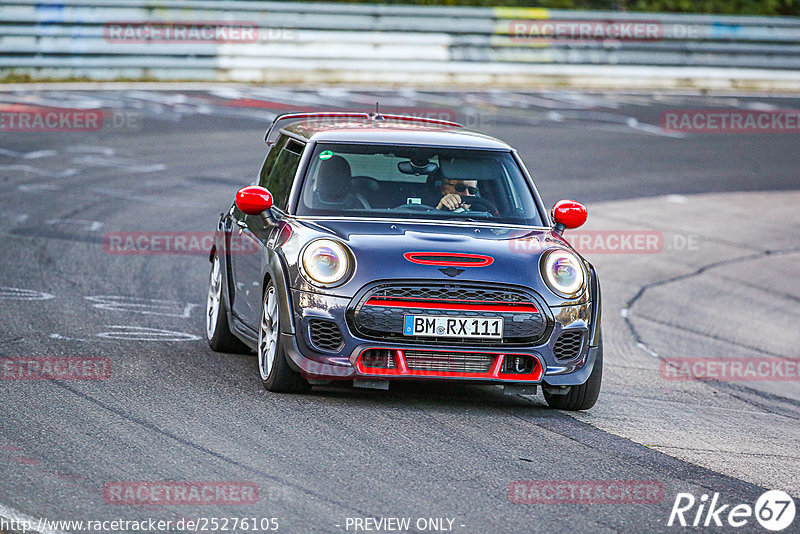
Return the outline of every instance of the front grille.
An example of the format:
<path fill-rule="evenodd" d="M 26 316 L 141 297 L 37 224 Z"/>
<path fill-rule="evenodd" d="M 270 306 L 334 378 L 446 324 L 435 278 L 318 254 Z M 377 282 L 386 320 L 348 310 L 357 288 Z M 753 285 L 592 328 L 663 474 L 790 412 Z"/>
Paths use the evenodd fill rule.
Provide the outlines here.
<path fill-rule="evenodd" d="M 404 353 L 408 370 L 467 373 L 487 373 L 490 369 L 495 356 L 491 354 L 415 351 L 405 351 Z"/>
<path fill-rule="evenodd" d="M 369 295 L 376 297 L 404 298 L 443 301 L 499 301 L 523 303 L 530 302 L 530 297 L 514 290 L 481 288 L 472 286 L 450 285 L 443 286 L 419 285 L 385 285 L 377 288 Z"/>
<path fill-rule="evenodd" d="M 337 324 L 331 321 L 316 319 L 312 319 L 309 323 L 310 338 L 312 343 L 318 348 L 327 351 L 340 351 L 344 344 L 342 335 Z"/>
<path fill-rule="evenodd" d="M 525 291 L 507 288 L 491 288 L 466 284 L 385 284 L 377 286 L 360 297 L 348 314 L 351 328 L 362 337 L 381 340 L 391 339 L 413 341 L 417 343 L 463 345 L 535 344 L 542 341 L 548 332 L 548 321 L 541 304 Z M 432 336 L 404 336 L 403 331 L 404 315 L 429 315 L 463 317 L 503 317 L 502 339 L 439 338 Z M 495 311 L 474 308 L 511 307 L 511 310 Z M 465 309 L 442 309 L 443 305 L 450 307 L 465 306 Z"/>
<path fill-rule="evenodd" d="M 577 330 L 566 330 L 561 333 L 553 349 L 556 358 L 561 359 L 571 359 L 578 356 L 580 354 L 583 338 L 583 331 Z"/>

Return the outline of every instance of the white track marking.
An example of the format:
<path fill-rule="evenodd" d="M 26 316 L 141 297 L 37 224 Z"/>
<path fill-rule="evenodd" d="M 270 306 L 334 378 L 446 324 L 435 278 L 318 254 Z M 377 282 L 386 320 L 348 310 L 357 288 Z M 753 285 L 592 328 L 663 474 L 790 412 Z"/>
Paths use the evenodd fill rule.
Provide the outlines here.
<path fill-rule="evenodd" d="M 153 328 L 118 325 L 109 325 L 106 327 L 114 330 L 96 334 L 96 336 L 101 338 L 131 341 L 194 341 L 202 339 L 195 335 L 186 333 Z"/>
<path fill-rule="evenodd" d="M 91 232 L 95 232 L 100 230 L 104 223 L 100 221 L 74 218 L 55 218 L 53 219 L 49 219 L 45 221 L 46 224 L 52 226 L 58 226 L 63 225 L 84 227 L 84 229 Z"/>
<path fill-rule="evenodd" d="M 57 151 L 53 150 L 41 150 L 29 152 L 18 152 L 6 149 L 0 148 L 0 155 L 23 159 L 36 159 L 53 156 L 57 154 Z"/>
<path fill-rule="evenodd" d="M 24 222 L 29 219 L 29 215 L 24 213 L 20 214 L 7 214 L 3 213 L 5 214 L 0 214 L 0 216 L 4 219 L 10 220 L 16 223 L 20 224 Z"/>
<path fill-rule="evenodd" d="M 55 295 L 43 292 L 25 289 L 4 286 L 0 286 L 0 300 L 21 300 L 25 301 L 46 300 L 54 299 Z"/>
<path fill-rule="evenodd" d="M 78 173 L 78 169 L 69 168 L 59 172 L 56 172 L 38 168 L 27 165 L 0 165 L 0 170 L 18 171 L 36 174 L 40 176 L 60 178 L 72 176 Z"/>
<path fill-rule="evenodd" d="M 53 184 L 21 184 L 17 186 L 18 191 L 28 192 L 51 191 L 55 191 L 60 190 L 60 186 Z"/>
<path fill-rule="evenodd" d="M 97 167 L 111 167 L 120 170 L 132 173 L 146 173 L 160 171 L 167 169 L 165 164 L 143 164 L 129 159 L 114 157 L 90 155 L 73 158 L 72 162 L 76 164 Z"/>
<path fill-rule="evenodd" d="M 655 358 L 658 358 L 658 354 L 654 351 L 648 348 L 644 343 L 638 342 L 637 342 L 636 346 L 651 356 Z"/>
<path fill-rule="evenodd" d="M 683 195 L 672 194 L 666 196 L 665 199 L 668 202 L 678 204 L 686 204 L 687 202 L 687 197 Z"/>
<path fill-rule="evenodd" d="M 71 153 L 84 153 L 99 154 L 107 156 L 114 156 L 116 153 L 115 149 L 110 147 L 90 145 L 77 145 L 79 146 L 69 147 L 64 152 Z"/>
<path fill-rule="evenodd" d="M 93 303 L 93 307 L 106 310 L 155 315 L 188 318 L 191 316 L 191 310 L 199 305 L 188 303 L 183 303 L 174 301 L 123 296 L 86 296 L 85 299 Z"/>
<path fill-rule="evenodd" d="M 98 340 L 87 338 L 78 338 L 65 336 L 57 333 L 54 333 L 49 336 L 51 339 L 71 341 L 93 342 Z"/>
<path fill-rule="evenodd" d="M 0 503 L 0 516 L 11 522 L 24 523 L 31 526 L 26 532 L 35 532 L 41 534 L 69 534 L 65 532 L 46 529 L 38 530 L 42 527 L 40 518 L 35 518 Z"/>

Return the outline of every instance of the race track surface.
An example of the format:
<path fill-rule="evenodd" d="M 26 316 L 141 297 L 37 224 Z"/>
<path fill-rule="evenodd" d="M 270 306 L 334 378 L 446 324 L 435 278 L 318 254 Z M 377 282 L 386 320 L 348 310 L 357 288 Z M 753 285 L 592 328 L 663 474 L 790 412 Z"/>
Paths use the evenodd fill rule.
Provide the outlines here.
<path fill-rule="evenodd" d="M 164 519 L 227 517 L 277 518 L 280 532 L 355 532 L 353 518 L 411 518 L 411 531 L 433 531 L 432 524 L 415 521 L 442 517 L 454 532 L 665 532 L 677 493 L 718 494 L 723 504 L 753 503 L 766 489 L 780 489 L 800 500 L 800 380 L 669 380 L 663 365 L 667 358 L 797 359 L 800 355 L 800 225 L 797 133 L 673 133 L 660 128 L 661 112 L 676 109 L 797 110 L 800 98 L 724 95 L 695 96 L 561 92 L 429 93 L 425 92 L 215 88 L 204 90 L 4 90 L 0 92 L 0 110 L 32 106 L 110 109 L 105 128 L 92 132 L 2 132 L 0 139 L 0 326 L 0 357 L 107 357 L 112 371 L 105 381 L 0 380 L 0 515 L 59 520 Z M 603 290 L 606 378 L 597 407 L 580 415 L 549 410 L 542 396 L 505 396 L 500 388 L 459 385 L 394 384 L 389 391 L 367 391 L 336 383 L 296 396 L 273 394 L 261 388 L 254 356 L 213 353 L 206 344 L 204 311 L 209 265 L 207 255 L 125 255 L 110 253 L 103 243 L 107 232 L 210 232 L 238 188 L 254 181 L 265 151 L 262 134 L 275 113 L 295 108 L 372 110 L 378 98 L 382 109 L 437 112 L 507 141 L 519 150 L 547 205 L 565 197 L 584 202 L 591 212 L 586 231 L 658 233 L 661 248 L 633 254 L 594 249 L 585 254 L 599 269 Z M 259 488 L 252 505 L 114 505 L 103 491 L 116 482 L 207 481 L 242 483 Z M 655 503 L 531 504 L 515 502 L 515 481 L 586 481 L 648 481 L 664 489 Z M 736 533 L 761 531 L 753 518 Z"/>

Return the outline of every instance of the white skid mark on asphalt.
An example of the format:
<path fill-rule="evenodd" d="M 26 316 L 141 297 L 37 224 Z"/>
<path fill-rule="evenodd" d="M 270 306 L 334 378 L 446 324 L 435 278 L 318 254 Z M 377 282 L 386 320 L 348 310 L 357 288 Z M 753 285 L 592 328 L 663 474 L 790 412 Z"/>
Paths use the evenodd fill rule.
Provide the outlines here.
<path fill-rule="evenodd" d="M 55 191 L 60 189 L 60 187 L 56 185 L 52 184 L 21 184 L 16 187 L 20 191 L 27 192 L 50 191 Z"/>
<path fill-rule="evenodd" d="M 114 157 L 104 157 L 91 155 L 73 158 L 72 163 L 97 167 L 112 167 L 116 169 L 132 173 L 146 173 L 166 170 L 166 165 L 162 164 L 141 164 L 133 160 Z"/>
<path fill-rule="evenodd" d="M 84 227 L 86 231 L 94 232 L 99 231 L 102 227 L 104 223 L 100 221 L 72 218 L 55 218 L 45 221 L 46 225 L 55 226 L 62 225 L 79 226 Z"/>
<path fill-rule="evenodd" d="M 110 147 L 91 145 L 77 145 L 79 146 L 70 147 L 65 150 L 65 152 L 70 153 L 84 153 L 101 154 L 107 156 L 114 156 L 116 153 L 115 149 Z"/>
<path fill-rule="evenodd" d="M 105 310 L 116 311 L 185 318 L 190 318 L 192 309 L 198 306 L 196 304 L 157 299 L 139 298 L 135 297 L 98 295 L 99 296 L 89 296 L 83 297 L 87 300 L 94 303 L 93 307 Z"/>
<path fill-rule="evenodd" d="M 24 223 L 29 218 L 29 214 L 22 214 L 0 214 L 0 218 L 1 217 L 5 219 L 14 221 L 16 223 Z"/>
<path fill-rule="evenodd" d="M 109 325 L 106 327 L 114 330 L 99 333 L 95 336 L 107 339 L 112 339 L 134 341 L 193 341 L 200 340 L 200 337 L 192 334 L 167 330 L 143 327 L 116 325 Z"/>
<path fill-rule="evenodd" d="M 54 333 L 49 336 L 52 339 L 72 341 L 90 342 L 94 342 L 98 340 L 87 338 L 79 338 L 64 336 L 58 333 Z"/>
<path fill-rule="evenodd" d="M 21 300 L 25 301 L 44 300 L 54 299 L 55 295 L 43 292 L 33 290 L 4 286 L 0 286 L 0 300 Z"/>
<path fill-rule="evenodd" d="M 36 159 L 53 156 L 57 154 L 57 151 L 53 150 L 43 150 L 27 152 L 18 152 L 6 149 L 0 148 L 0 155 L 23 159 Z"/>
<path fill-rule="evenodd" d="M 40 176 L 63 178 L 75 175 L 78 171 L 77 169 L 69 168 L 59 172 L 56 172 L 38 168 L 27 165 L 0 165 L 0 170 L 21 171 L 23 172 L 36 174 Z"/>
<path fill-rule="evenodd" d="M 23 513 L 17 510 L 0 503 L 0 517 L 2 517 L 11 523 L 15 523 L 15 530 L 27 532 L 33 532 L 41 534 L 69 534 L 62 531 L 43 529 L 43 520 Z M 27 528 L 22 529 L 23 525 Z"/>
<path fill-rule="evenodd" d="M 188 100 L 188 96 L 182 93 L 166 93 L 151 91 L 146 91 L 132 90 L 125 93 L 125 97 L 144 101 L 172 105 L 186 103 Z"/>
<path fill-rule="evenodd" d="M 742 103 L 741 108 L 759 111 L 770 111 L 780 109 L 776 106 L 772 104 L 767 103 L 758 101 L 748 102 L 747 101 Z"/>

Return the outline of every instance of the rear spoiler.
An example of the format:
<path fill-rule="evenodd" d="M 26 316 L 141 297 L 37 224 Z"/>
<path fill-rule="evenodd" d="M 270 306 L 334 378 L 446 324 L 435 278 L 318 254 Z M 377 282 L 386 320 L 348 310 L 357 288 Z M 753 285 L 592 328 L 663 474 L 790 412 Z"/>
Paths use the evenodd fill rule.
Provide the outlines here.
<path fill-rule="evenodd" d="M 301 112 L 291 113 L 279 114 L 274 120 L 266 132 L 264 138 L 266 143 L 271 146 L 277 139 L 278 132 L 287 124 L 305 119 L 358 119 L 366 122 L 372 120 L 385 120 L 422 123 L 463 128 L 462 124 L 456 122 L 439 119 L 391 114 L 382 114 L 358 112 Z"/>

